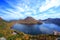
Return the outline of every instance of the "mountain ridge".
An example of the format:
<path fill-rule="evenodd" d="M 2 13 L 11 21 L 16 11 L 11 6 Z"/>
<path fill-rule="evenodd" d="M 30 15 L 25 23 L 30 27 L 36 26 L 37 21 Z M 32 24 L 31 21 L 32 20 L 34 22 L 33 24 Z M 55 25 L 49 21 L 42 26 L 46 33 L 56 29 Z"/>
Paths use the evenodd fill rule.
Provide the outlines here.
<path fill-rule="evenodd" d="M 50 18 L 43 20 L 44 22 L 49 23 L 53 23 L 59 26 L 60 26 L 60 18 Z"/>

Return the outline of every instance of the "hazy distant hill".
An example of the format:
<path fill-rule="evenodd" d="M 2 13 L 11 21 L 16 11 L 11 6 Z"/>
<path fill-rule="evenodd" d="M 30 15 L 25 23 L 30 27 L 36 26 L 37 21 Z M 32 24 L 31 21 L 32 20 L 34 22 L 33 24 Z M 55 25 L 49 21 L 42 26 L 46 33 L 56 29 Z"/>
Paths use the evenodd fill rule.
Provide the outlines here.
<path fill-rule="evenodd" d="M 56 24 L 60 26 L 60 18 L 49 18 L 45 20 L 42 20 L 47 23 L 52 23 Z"/>

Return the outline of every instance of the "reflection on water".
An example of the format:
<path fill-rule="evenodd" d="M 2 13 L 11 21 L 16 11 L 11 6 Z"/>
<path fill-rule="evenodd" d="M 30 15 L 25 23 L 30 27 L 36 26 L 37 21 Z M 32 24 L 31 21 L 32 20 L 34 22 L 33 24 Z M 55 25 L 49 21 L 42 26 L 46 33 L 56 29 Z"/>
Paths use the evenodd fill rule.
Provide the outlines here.
<path fill-rule="evenodd" d="M 53 34 L 53 30 L 54 31 L 60 31 L 59 28 L 60 30 L 60 27 L 54 24 L 48 24 L 50 23 L 46 24 L 48 23 L 44 23 L 40 25 L 36 24 L 34 25 L 27 25 L 19 24 L 15 24 L 13 27 L 14 30 L 17 30 L 23 32 L 27 34 L 33 34 L 31 35 L 38 34 Z"/>

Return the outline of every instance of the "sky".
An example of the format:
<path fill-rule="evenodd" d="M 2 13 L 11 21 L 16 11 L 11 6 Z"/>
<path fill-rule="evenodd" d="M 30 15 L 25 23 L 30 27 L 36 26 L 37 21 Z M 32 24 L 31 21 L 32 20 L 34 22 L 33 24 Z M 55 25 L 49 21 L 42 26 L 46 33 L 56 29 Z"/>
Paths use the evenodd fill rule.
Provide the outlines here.
<path fill-rule="evenodd" d="M 60 0 L 0 0 L 0 17 L 4 19 L 5 20 L 14 20 L 23 19 L 29 16 L 34 18 L 38 20 L 38 19 L 42 19 L 43 20 L 49 18 L 60 18 Z"/>

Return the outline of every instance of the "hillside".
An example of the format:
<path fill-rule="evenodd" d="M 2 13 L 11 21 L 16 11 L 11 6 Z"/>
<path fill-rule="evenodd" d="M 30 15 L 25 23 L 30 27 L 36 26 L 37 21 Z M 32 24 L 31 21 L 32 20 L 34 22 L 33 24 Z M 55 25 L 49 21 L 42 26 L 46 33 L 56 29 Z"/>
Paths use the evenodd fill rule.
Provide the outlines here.
<path fill-rule="evenodd" d="M 35 19 L 31 17 L 28 17 L 23 20 L 19 20 L 18 23 L 23 24 L 42 24 L 42 21 L 35 20 Z"/>

